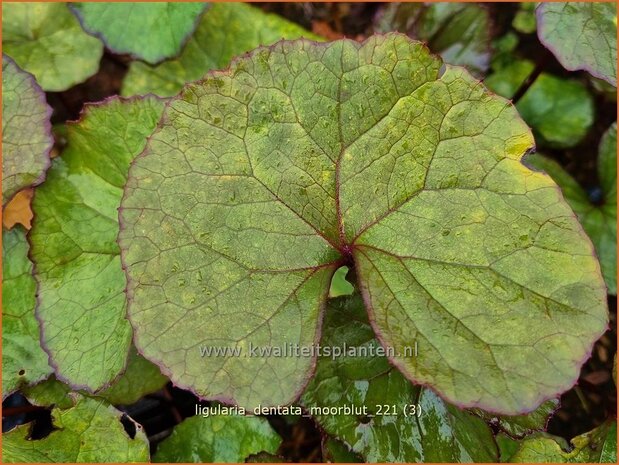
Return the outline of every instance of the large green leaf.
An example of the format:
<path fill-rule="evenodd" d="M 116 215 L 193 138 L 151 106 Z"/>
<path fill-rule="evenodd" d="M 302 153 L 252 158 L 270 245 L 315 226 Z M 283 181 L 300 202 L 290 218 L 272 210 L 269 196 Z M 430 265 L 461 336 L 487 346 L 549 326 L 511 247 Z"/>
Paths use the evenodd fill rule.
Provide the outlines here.
<path fill-rule="evenodd" d="M 109 49 L 117 53 L 129 53 L 152 64 L 178 55 L 193 32 L 207 4 L 203 3 L 182 3 L 160 2 L 156 3 L 116 2 L 102 2 L 92 3 L 84 2 L 71 5 L 86 31 L 101 38 Z"/>
<path fill-rule="evenodd" d="M 38 184 L 43 181 L 46 170 L 49 166 L 49 153 L 53 144 L 50 119 L 52 109 L 46 103 L 44 93 L 31 75 L 23 71 L 7 56 L 3 54 L 2 62 L 2 205 L 6 204 L 19 190 L 29 186 Z"/>
<path fill-rule="evenodd" d="M 203 17 L 194 34 L 188 41 L 180 56 L 176 59 L 167 61 L 157 66 L 150 66 L 144 63 L 133 62 L 123 82 L 122 94 L 126 96 L 151 93 L 161 96 L 172 96 L 179 92 L 185 83 L 200 79 L 209 71 L 227 67 L 233 57 L 240 55 L 261 45 L 267 45 L 283 38 L 292 39 L 303 37 L 314 39 L 319 38 L 295 24 L 272 14 L 268 14 L 255 7 L 241 3 L 214 3 Z"/>
<path fill-rule="evenodd" d="M 402 2 L 389 4 L 383 11 L 374 30 L 378 32 L 385 32 L 396 31 L 406 33 L 413 38 L 425 41 L 433 52 L 440 54 L 445 61 L 451 64 L 466 66 L 474 75 L 483 76 L 488 68 L 490 57 L 490 46 L 491 34 L 490 19 L 487 9 L 480 5 L 443 2 L 426 4 Z"/>
<path fill-rule="evenodd" d="M 557 2 L 555 3 L 541 3 L 537 8 L 538 35 L 542 43 L 551 50 L 564 67 L 569 70 L 585 70 L 594 76 L 605 80 L 616 87 L 617 81 L 617 6 L 615 2 Z"/>
<path fill-rule="evenodd" d="M 217 463 L 242 463 L 251 455 L 261 452 L 275 453 L 281 442 L 281 438 L 271 427 L 266 419 L 252 416 L 220 415 L 206 417 L 196 416 L 187 419 L 175 427 L 170 437 L 160 444 L 154 457 L 154 462 Z"/>
<path fill-rule="evenodd" d="M 39 342 L 39 326 L 34 313 L 36 300 L 35 296 L 36 284 L 32 275 L 32 264 L 27 257 L 28 247 L 24 231 L 17 226 L 10 231 L 2 231 L 2 267 L 3 271 L 2 290 L 2 392 L 3 398 L 15 391 L 22 385 L 35 383 L 47 377 L 52 371 L 48 363 L 48 356 L 42 349 Z"/>
<path fill-rule="evenodd" d="M 135 424 L 136 433 L 133 439 L 129 437 L 120 421 L 121 412 L 99 400 L 72 394 L 77 397 L 75 405 L 67 409 L 53 408 L 52 413 L 53 430 L 46 438 L 33 440 L 29 439 L 30 425 L 22 425 L 2 435 L 3 463 L 62 462 L 66 463 L 87 462 L 113 462 L 120 463 L 149 461 L 149 448 L 148 441 L 140 425 Z"/>
<path fill-rule="evenodd" d="M 166 385 L 168 379 L 160 373 L 159 368 L 148 361 L 138 354 L 135 348 L 132 347 L 128 357 L 127 366 L 123 374 L 109 387 L 97 394 L 102 397 L 112 404 L 118 405 L 119 404 L 126 405 L 134 403 L 144 396 L 159 390 Z"/>
<path fill-rule="evenodd" d="M 125 279 L 116 242 L 118 230 L 118 210 L 130 162 L 144 148 L 147 136 L 152 132 L 162 112 L 163 102 L 151 96 L 144 99 L 123 100 L 115 98 L 100 104 L 88 105 L 79 122 L 68 125 L 68 148 L 54 161 L 46 182 L 38 189 L 33 202 L 35 217 L 30 235 L 36 278 L 39 285 L 39 300 L 37 315 L 43 326 L 42 339 L 59 378 L 71 385 L 91 391 L 97 390 L 110 383 L 124 369 L 131 341 L 131 328 L 126 318 Z"/>
<path fill-rule="evenodd" d="M 599 427 L 589 432 L 572 439 L 570 450 L 566 451 L 564 440 L 547 435 L 538 435 L 527 438 L 521 443 L 517 451 L 510 457 L 510 462 L 519 463 L 617 463 L 617 421 L 608 421 Z"/>
<path fill-rule="evenodd" d="M 579 218 L 585 230 L 594 244 L 597 254 L 608 289 L 608 294 L 617 295 L 617 283 L 616 279 L 617 271 L 617 180 L 616 171 L 617 129 L 615 122 L 606 132 L 600 145 L 598 161 L 598 175 L 602 191 L 602 202 L 592 202 L 587 193 L 558 163 L 542 155 L 536 154 L 527 158 L 527 162 L 539 169 L 543 170 L 553 178 L 562 189 L 565 198 Z"/>
<path fill-rule="evenodd" d="M 429 390 L 411 384 L 375 350 L 380 346 L 371 328 L 360 295 L 331 300 L 328 306 L 321 343 L 322 347 L 346 347 L 347 353 L 339 357 L 326 355 L 318 360 L 316 373 L 302 397 L 302 402 L 311 415 L 315 417 L 328 434 L 335 436 L 370 463 L 379 462 L 391 463 L 450 462 L 497 462 L 498 453 L 491 430 L 482 419 L 447 404 Z M 357 411 L 336 411 L 347 407 L 354 407 Z M 324 414 L 319 410 L 327 408 L 329 413 Z"/>
<path fill-rule="evenodd" d="M 445 67 L 421 45 L 398 33 L 372 37 L 362 44 L 345 40 L 324 44 L 305 41 L 281 42 L 271 48 L 260 48 L 234 63 L 228 71 L 210 73 L 202 82 L 188 85 L 168 106 L 144 153 L 134 161 L 125 190 L 119 239 L 128 276 L 129 314 L 135 329 L 136 347 L 150 360 L 162 366 L 174 382 L 203 396 L 249 405 L 293 402 L 310 376 L 313 356 L 306 350 L 285 358 L 273 353 L 252 357 L 248 349 L 265 346 L 307 346 L 318 339 L 321 313 L 332 275 L 341 264 L 353 264 L 376 332 L 384 346 L 395 348 L 392 362 L 411 380 L 432 386 L 448 401 L 505 414 L 523 413 L 572 386 L 592 345 L 607 327 L 606 291 L 592 246 L 554 182 L 522 165 L 521 156 L 534 145 L 532 135 L 509 101 L 491 94 L 462 68 Z M 419 346 L 419 357 L 404 356 L 416 342 Z M 226 346 L 231 352 L 213 355 L 212 346 Z"/>
<path fill-rule="evenodd" d="M 532 127 L 539 142 L 548 146 L 560 148 L 574 146 L 582 140 L 589 130 L 594 120 L 594 106 L 593 99 L 585 86 L 580 81 L 560 78 L 542 72 L 517 103 L 517 108 L 525 121 Z M 512 98 L 522 84 L 534 70 L 534 64 L 527 60 L 511 60 L 508 65 L 499 69 L 487 78 L 484 82 L 490 89 L 507 98 Z"/>
<path fill-rule="evenodd" d="M 43 89 L 47 91 L 63 91 L 76 84 L 82 82 L 97 72 L 104 45 L 97 39 L 86 34 L 65 3 L 19 2 L 12 3 L 2 2 L 2 43 L 3 51 L 14 59 L 19 66 L 34 75 Z"/>

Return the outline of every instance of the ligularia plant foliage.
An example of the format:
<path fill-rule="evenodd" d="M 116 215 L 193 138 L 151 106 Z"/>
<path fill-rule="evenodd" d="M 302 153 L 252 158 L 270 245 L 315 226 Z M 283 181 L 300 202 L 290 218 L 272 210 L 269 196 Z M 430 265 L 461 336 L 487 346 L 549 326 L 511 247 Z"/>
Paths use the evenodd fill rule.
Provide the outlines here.
<path fill-rule="evenodd" d="M 513 31 L 498 39 L 489 27 L 497 14 L 482 5 L 374 5 L 367 36 L 347 39 L 313 20 L 314 34 L 281 17 L 241 3 L 87 3 L 3 4 L 3 216 L 14 219 L 3 226 L 3 401 L 8 420 L 3 441 L 4 462 L 213 462 L 278 461 L 393 462 L 603 461 L 616 459 L 616 421 L 599 416 L 569 444 L 547 432 L 561 395 L 573 388 L 592 353 L 610 364 L 612 344 L 598 354 L 593 347 L 609 329 L 608 296 L 616 294 L 616 120 L 605 112 L 616 88 L 616 6 L 547 4 L 513 11 Z M 570 172 L 558 162 L 586 149 L 591 144 L 598 163 L 596 196 L 585 174 Z M 558 77 L 517 53 L 519 37 L 529 34 L 562 71 Z M 303 443 L 318 436 L 312 456 L 290 456 L 291 444 Z M 17 414 L 25 407 L 37 422 L 33 426 Z M 151 407 L 162 420 L 148 421 Z"/>

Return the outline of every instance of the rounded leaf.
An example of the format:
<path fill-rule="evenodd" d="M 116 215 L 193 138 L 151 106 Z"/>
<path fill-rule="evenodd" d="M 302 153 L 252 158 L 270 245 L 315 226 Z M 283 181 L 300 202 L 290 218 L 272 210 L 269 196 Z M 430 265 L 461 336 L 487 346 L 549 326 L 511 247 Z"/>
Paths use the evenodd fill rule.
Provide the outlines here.
<path fill-rule="evenodd" d="M 118 210 L 130 162 L 145 146 L 147 137 L 154 130 L 163 108 L 163 102 L 155 96 L 125 100 L 114 98 L 99 104 L 88 105 L 79 121 L 68 126 L 68 144 L 61 156 L 54 159 L 46 181 L 38 190 L 33 201 L 34 221 L 29 235 L 38 286 L 37 316 L 43 328 L 41 340 L 59 379 L 72 386 L 93 392 L 109 385 L 125 368 L 131 341 L 131 328 L 126 318 L 125 276 L 122 269 L 116 238 L 119 230 Z"/>
<path fill-rule="evenodd" d="M 10 231 L 2 230 L 2 266 L 3 270 L 2 291 L 2 337 L 3 345 L 2 368 L 2 393 L 4 398 L 12 393 L 22 386 L 35 383 L 42 380 L 53 372 L 49 365 L 47 355 L 40 346 L 39 337 L 39 325 L 35 317 L 36 291 L 36 283 L 32 275 L 32 265 L 27 255 L 29 249 L 24 230 L 19 227 L 15 227 Z"/>
<path fill-rule="evenodd" d="M 605 289 L 591 244 L 554 183 L 545 175 L 528 170 L 520 160 L 533 146 L 533 138 L 511 103 L 490 93 L 463 69 L 446 67 L 423 46 L 399 34 L 385 34 L 360 43 L 344 40 L 323 44 L 307 41 L 283 41 L 236 60 L 227 71 L 211 73 L 170 101 L 143 154 L 133 163 L 122 204 L 119 241 L 128 277 L 129 312 L 138 349 L 176 383 L 203 396 L 251 406 L 292 403 L 312 373 L 313 357 L 307 350 L 286 358 L 265 350 L 255 357 L 252 348 L 306 346 L 318 340 L 321 314 L 333 272 L 343 264 L 353 265 L 375 330 L 383 345 L 394 348 L 393 363 L 411 380 L 431 386 L 450 402 L 507 414 L 528 412 L 574 383 L 594 341 L 604 332 L 608 321 Z M 402 355 L 417 341 L 420 355 L 412 360 Z"/>
<path fill-rule="evenodd" d="M 2 43 L 3 51 L 14 59 L 20 67 L 33 74 L 41 86 L 46 91 L 63 91 L 74 85 L 82 82 L 97 72 L 103 51 L 103 45 L 99 40 L 86 34 L 65 3 L 44 3 L 17 2 L 2 4 Z"/>
<path fill-rule="evenodd" d="M 206 417 L 196 416 L 187 419 L 175 427 L 171 435 L 159 445 L 153 460 L 154 462 L 225 463 L 243 463 L 249 456 L 263 452 L 275 454 L 281 442 L 281 438 L 272 428 L 266 419 L 252 416 L 220 415 Z"/>
<path fill-rule="evenodd" d="M 39 184 L 43 181 L 46 171 L 50 164 L 49 153 L 53 145 L 50 118 L 53 111 L 46 102 L 44 93 L 32 75 L 21 70 L 12 59 L 3 54 L 2 59 L 2 202 L 3 206 L 20 190 L 26 187 Z"/>
<path fill-rule="evenodd" d="M 538 4 L 537 11 L 538 36 L 540 40 L 555 56 L 564 67 L 569 70 L 585 70 L 595 77 L 603 79 L 616 87 L 617 83 L 617 6 L 615 2 L 550 2 Z"/>
<path fill-rule="evenodd" d="M 138 3 L 107 2 L 93 3 L 84 2 L 70 5 L 86 31 L 102 39 L 108 48 L 116 53 L 129 53 L 152 64 L 178 55 L 193 32 L 207 4 L 191 2 L 183 3 L 162 2 Z"/>

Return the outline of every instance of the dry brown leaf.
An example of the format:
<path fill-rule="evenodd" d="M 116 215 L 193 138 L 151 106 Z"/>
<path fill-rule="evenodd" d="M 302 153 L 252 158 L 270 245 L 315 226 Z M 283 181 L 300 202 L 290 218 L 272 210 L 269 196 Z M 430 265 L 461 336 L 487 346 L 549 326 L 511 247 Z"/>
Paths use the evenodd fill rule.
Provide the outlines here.
<path fill-rule="evenodd" d="M 7 204 L 3 210 L 3 215 L 2 222 L 4 227 L 8 229 L 13 228 L 15 224 L 20 223 L 27 229 L 31 229 L 31 222 L 33 215 L 31 208 L 31 202 L 33 195 L 33 188 L 29 188 L 21 191 L 16 194 L 11 201 Z"/>

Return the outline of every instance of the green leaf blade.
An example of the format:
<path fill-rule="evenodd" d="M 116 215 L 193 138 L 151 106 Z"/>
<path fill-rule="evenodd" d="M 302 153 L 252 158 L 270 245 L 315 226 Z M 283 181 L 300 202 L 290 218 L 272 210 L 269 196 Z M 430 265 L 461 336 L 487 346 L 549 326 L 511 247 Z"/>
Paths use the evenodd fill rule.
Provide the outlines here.
<path fill-rule="evenodd" d="M 530 133 L 510 103 L 491 95 L 475 82 L 450 68 L 441 78 L 450 90 L 450 99 L 433 93 L 433 107 L 449 102 L 440 130 L 441 139 L 434 152 L 422 190 L 359 235 L 354 244 L 355 258 L 361 286 L 375 327 L 383 343 L 394 347 L 402 355 L 413 339 L 420 342 L 420 356 L 412 361 L 401 356 L 393 361 L 413 381 L 435 386 L 449 402 L 510 414 L 526 412 L 573 385 L 594 341 L 605 331 L 608 322 L 604 289 L 591 245 L 553 182 L 521 165 L 520 158 L 534 144 Z M 506 316 L 520 330 L 508 332 L 500 323 Z M 583 330 L 569 334 L 570 344 L 562 329 L 574 324 Z M 458 103 L 458 97 L 471 102 L 467 113 Z M 505 137 L 506 146 L 495 145 L 496 137 Z M 487 374 L 479 383 L 480 369 Z M 485 112 L 472 115 L 477 107 Z M 443 283 L 447 275 L 451 284 Z"/>
<path fill-rule="evenodd" d="M 103 53 L 103 45 L 99 40 L 85 33 L 65 3 L 38 3 L 20 2 L 18 3 L 4 3 L 2 7 L 3 51 L 12 58 L 20 67 L 33 74 L 41 86 L 46 91 L 63 91 L 74 85 L 82 82 L 96 73 L 99 67 L 99 61 Z"/>
<path fill-rule="evenodd" d="M 585 70 L 595 77 L 605 80 L 616 87 L 617 83 L 617 5 L 613 2 L 567 2 L 565 3 L 541 3 L 536 9 L 539 40 L 552 52 L 565 68 L 572 71 L 577 70 Z"/>
<path fill-rule="evenodd" d="M 32 264 L 27 256 L 29 248 L 24 231 L 18 226 L 9 231 L 3 230 L 2 237 L 3 255 L 3 275 L 2 292 L 3 296 L 2 327 L 3 350 L 2 365 L 2 385 L 3 399 L 23 385 L 33 384 L 46 378 L 53 371 L 48 363 L 47 354 L 41 349 L 39 339 L 39 325 L 35 317 L 34 311 L 36 302 L 36 283 L 32 275 Z"/>
<path fill-rule="evenodd" d="M 123 82 L 122 95 L 127 96 L 151 93 L 164 97 L 172 96 L 178 93 L 185 83 L 201 79 L 208 71 L 226 68 L 233 57 L 241 55 L 259 46 L 271 44 L 281 39 L 294 39 L 302 37 L 318 40 L 319 38 L 295 24 L 273 14 L 267 14 L 253 6 L 241 3 L 214 3 L 203 17 L 194 34 L 189 40 L 179 57 L 156 66 L 138 62 L 133 62 Z"/>
<path fill-rule="evenodd" d="M 71 6 L 86 31 L 102 39 L 108 48 L 117 53 L 129 53 L 152 64 L 178 55 L 193 32 L 208 4 L 202 3 L 178 3 L 164 2 L 143 4 L 139 3 L 85 3 L 74 3 Z"/>
<path fill-rule="evenodd" d="M 129 100 L 112 99 L 102 104 L 88 107 L 80 121 L 70 126 L 68 148 L 54 162 L 46 182 L 37 193 L 33 202 L 35 220 L 29 236 L 31 243 L 39 294 L 37 315 L 43 327 L 42 342 L 60 380 L 92 392 L 110 384 L 125 366 L 131 339 L 131 328 L 125 317 L 125 277 L 122 269 L 116 237 L 119 229 L 117 212 L 130 161 L 141 151 L 161 114 L 164 102 L 152 97 Z"/>
<path fill-rule="evenodd" d="M 2 59 L 2 140 L 3 147 L 2 166 L 2 204 L 4 205 L 20 190 L 26 187 L 40 184 L 43 180 L 50 163 L 49 153 L 53 145 L 50 118 L 53 111 L 45 101 L 45 95 L 33 76 L 19 68 L 12 59 L 3 54 Z"/>
<path fill-rule="evenodd" d="M 281 442 L 281 438 L 271 427 L 265 418 L 249 416 L 229 415 L 214 415 L 207 418 L 199 416 L 188 418 L 174 428 L 172 435 L 160 444 L 154 457 L 154 462 L 227 463 L 242 463 L 251 455 L 263 452 L 275 454 Z"/>
<path fill-rule="evenodd" d="M 129 314 L 136 331 L 136 345 L 174 381 L 206 398 L 238 402 L 245 406 L 293 402 L 311 373 L 312 357 L 289 357 L 282 362 L 286 373 L 267 380 L 265 361 L 229 354 L 204 360 L 198 348 L 211 344 L 245 352 L 250 345 L 306 344 L 317 339 L 322 307 L 334 270 L 353 261 L 374 327 L 385 346 L 395 348 L 394 362 L 410 380 L 430 385 L 449 401 L 511 415 L 527 412 L 572 386 L 593 342 L 605 331 L 608 321 L 605 289 L 591 244 L 552 180 L 523 166 L 521 157 L 533 147 L 533 137 L 511 103 L 493 94 L 461 68 L 446 67 L 423 46 L 400 34 L 386 34 L 358 43 L 346 40 L 323 44 L 301 40 L 261 48 L 235 61 L 227 71 L 210 73 L 201 81 L 187 86 L 169 105 L 145 152 L 133 165 L 122 206 L 121 248 L 129 279 Z M 413 361 L 401 358 L 417 339 L 424 348 Z M 190 335 L 181 344 L 174 335 L 178 330 Z"/>
<path fill-rule="evenodd" d="M 80 396 L 74 406 L 67 409 L 53 408 L 52 419 L 55 429 L 46 438 L 34 440 L 29 439 L 29 425 L 22 425 L 3 435 L 3 459 L 5 463 L 61 462 L 66 463 L 89 462 L 113 462 L 120 463 L 149 461 L 149 451 L 148 440 L 141 426 L 135 423 L 136 433 L 133 439 L 129 437 L 120 421 L 121 412 L 99 400 Z"/>
<path fill-rule="evenodd" d="M 344 442 L 353 452 L 361 455 L 367 463 L 380 462 L 392 463 L 447 462 L 496 462 L 498 453 L 489 427 L 478 417 L 448 405 L 431 391 L 411 384 L 383 356 L 373 355 L 380 346 L 371 328 L 360 295 L 330 300 L 326 315 L 321 343 L 324 347 L 342 347 L 345 343 L 348 350 L 356 349 L 358 354 L 351 356 L 344 354 L 339 357 L 324 356 L 318 360 L 316 374 L 301 399 L 304 406 L 316 419 L 327 433 Z M 340 414 L 321 414 L 321 408 L 335 409 L 353 406 L 359 411 Z M 411 414 L 413 406 L 421 413 Z M 403 412 L 408 407 L 408 416 Z"/>

